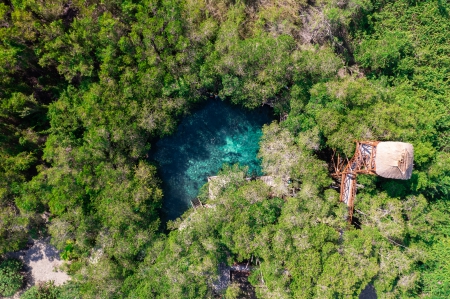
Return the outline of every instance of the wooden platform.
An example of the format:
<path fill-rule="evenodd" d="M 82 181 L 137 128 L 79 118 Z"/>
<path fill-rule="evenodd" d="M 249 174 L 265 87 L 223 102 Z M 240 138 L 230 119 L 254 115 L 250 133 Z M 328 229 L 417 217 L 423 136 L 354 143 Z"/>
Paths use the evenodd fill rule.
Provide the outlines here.
<path fill-rule="evenodd" d="M 203 205 L 201 201 L 197 198 L 196 198 L 192 200 L 191 199 L 191 204 L 194 209 L 201 208 L 203 208 Z"/>

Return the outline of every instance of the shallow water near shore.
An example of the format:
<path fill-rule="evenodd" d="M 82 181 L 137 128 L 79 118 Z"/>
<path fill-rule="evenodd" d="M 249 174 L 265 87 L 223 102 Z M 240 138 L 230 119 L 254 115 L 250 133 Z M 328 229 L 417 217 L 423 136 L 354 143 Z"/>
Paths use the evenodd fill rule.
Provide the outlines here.
<path fill-rule="evenodd" d="M 207 182 L 207 177 L 214 175 L 219 171 L 224 163 L 245 165 L 249 166 L 249 173 L 261 174 L 260 162 L 257 158 L 257 153 L 259 149 L 259 140 L 262 134 L 262 126 L 271 122 L 273 117 L 270 107 L 262 107 L 252 110 L 247 110 L 230 104 L 221 100 L 211 99 L 200 108 L 182 120 L 177 129 L 176 133 L 158 141 L 150 157 L 159 163 L 159 174 L 163 181 L 164 198 L 163 203 L 163 210 L 166 220 L 172 220 L 182 215 L 190 206 L 190 200 L 196 197 L 201 186 Z"/>

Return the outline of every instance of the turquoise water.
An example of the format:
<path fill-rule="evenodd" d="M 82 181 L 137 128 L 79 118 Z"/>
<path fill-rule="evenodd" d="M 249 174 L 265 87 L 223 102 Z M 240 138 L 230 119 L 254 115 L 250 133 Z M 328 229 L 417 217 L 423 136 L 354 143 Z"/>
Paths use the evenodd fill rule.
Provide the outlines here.
<path fill-rule="evenodd" d="M 178 127 L 175 134 L 164 138 L 157 142 L 152 155 L 159 165 L 159 174 L 163 181 L 164 198 L 163 203 L 163 211 L 167 219 L 174 219 L 180 216 L 190 207 L 190 200 L 196 197 L 201 186 L 207 182 L 207 177 L 216 174 L 224 163 L 247 165 L 250 173 L 261 174 L 260 161 L 256 158 L 259 147 L 259 140 L 262 133 L 261 128 L 263 124 L 271 123 L 272 117 L 270 108 L 264 107 L 249 111 L 219 100 L 209 100 L 205 105 L 183 120 Z"/>

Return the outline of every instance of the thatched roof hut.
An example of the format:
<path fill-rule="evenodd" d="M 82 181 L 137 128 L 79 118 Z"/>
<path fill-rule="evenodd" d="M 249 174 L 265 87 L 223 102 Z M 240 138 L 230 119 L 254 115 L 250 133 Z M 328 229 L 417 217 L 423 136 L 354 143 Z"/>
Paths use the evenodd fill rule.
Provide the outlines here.
<path fill-rule="evenodd" d="M 410 178 L 412 173 L 413 163 L 413 156 L 414 154 L 412 145 L 408 143 L 398 142 L 379 142 L 376 148 L 376 158 L 375 156 L 376 174 L 386 178 L 401 179 L 406 180 Z"/>

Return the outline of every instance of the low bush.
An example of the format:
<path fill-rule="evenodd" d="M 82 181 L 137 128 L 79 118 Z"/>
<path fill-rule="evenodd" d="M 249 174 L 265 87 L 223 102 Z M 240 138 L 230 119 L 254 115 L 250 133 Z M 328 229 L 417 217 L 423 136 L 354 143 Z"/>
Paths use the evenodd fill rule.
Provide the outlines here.
<path fill-rule="evenodd" d="M 42 283 L 40 284 L 32 287 L 25 292 L 21 297 L 21 299 L 57 299 L 59 296 L 59 290 L 57 286 L 55 286 L 53 281 L 48 281 L 50 282 Z"/>
<path fill-rule="evenodd" d="M 56 286 L 53 281 L 49 281 L 44 283 L 41 283 L 32 287 L 22 294 L 21 299 L 80 299 L 78 285 L 74 283 L 70 282 L 60 286 Z"/>
<path fill-rule="evenodd" d="M 22 285 L 23 281 L 23 277 L 20 273 L 20 269 L 22 268 L 22 262 L 18 260 L 14 259 L 11 259 L 0 262 L 0 295 L 5 296 L 11 296 L 18 291 L 18 290 Z"/>

